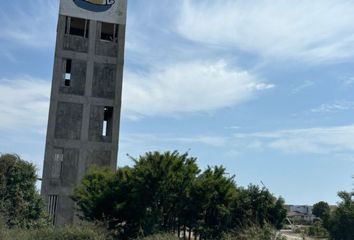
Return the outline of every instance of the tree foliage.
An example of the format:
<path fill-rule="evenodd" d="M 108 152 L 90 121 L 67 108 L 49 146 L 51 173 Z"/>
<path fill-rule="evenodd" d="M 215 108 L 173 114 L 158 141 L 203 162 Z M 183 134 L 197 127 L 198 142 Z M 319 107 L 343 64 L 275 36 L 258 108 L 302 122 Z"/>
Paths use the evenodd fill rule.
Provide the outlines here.
<path fill-rule="evenodd" d="M 330 215 L 330 208 L 328 203 L 323 201 L 317 202 L 319 203 L 314 204 L 312 212 L 316 217 L 320 218 L 324 221 L 327 221 Z"/>
<path fill-rule="evenodd" d="M 284 206 L 284 199 L 280 198 L 275 198 L 265 187 L 261 188 L 255 185 L 251 185 L 246 189 L 240 187 L 238 197 L 234 199 L 233 216 L 233 226 L 237 228 L 244 228 L 255 224 L 261 226 L 263 226 L 267 224 L 271 224 L 278 229 L 282 228 L 283 222 L 286 216 L 286 210 Z"/>
<path fill-rule="evenodd" d="M 344 192 L 339 192 L 338 195 L 341 199 L 341 201 L 333 212 L 330 216 L 328 225 L 325 226 L 328 230 L 332 239 L 349 240 L 354 239 L 354 203 L 353 196 L 354 198 L 354 193 Z"/>
<path fill-rule="evenodd" d="M 43 209 L 43 203 L 35 187 L 37 179 L 36 170 L 33 164 L 26 162 L 16 155 L 5 154 L 0 156 L 0 214 L 8 227 L 29 227 L 37 224 L 41 221 L 44 214 Z"/>
<path fill-rule="evenodd" d="M 196 159 L 177 152 L 150 152 L 134 160 L 134 166 L 119 169 L 115 172 L 107 169 L 91 168 L 84 177 L 81 184 L 74 192 L 73 197 L 82 213 L 82 217 L 87 220 L 103 222 L 111 230 L 122 239 L 136 238 L 162 232 L 172 232 L 190 238 L 192 233 L 198 235 L 203 239 L 220 239 L 224 233 L 243 225 L 260 224 L 269 223 L 276 227 L 280 226 L 285 216 L 284 202 L 281 198 L 277 199 L 266 189 L 251 185 L 246 189 L 236 187 L 233 176 L 228 176 L 224 167 L 209 167 L 202 173 L 196 163 Z"/>
<path fill-rule="evenodd" d="M 329 233 L 330 239 L 349 240 L 354 239 L 354 189 L 353 192 L 346 192 L 344 191 L 337 193 L 341 200 L 333 211 L 331 211 L 327 203 L 323 202 L 320 202 L 314 205 L 313 213 L 319 217 L 323 219 L 322 225 Z"/>
<path fill-rule="evenodd" d="M 197 177 L 191 189 L 191 201 L 192 205 L 189 210 L 194 210 L 194 216 L 191 218 L 195 220 L 192 225 L 187 227 L 195 228 L 195 232 L 199 234 L 204 238 L 209 239 L 219 239 L 222 233 L 227 231 L 231 227 L 232 213 L 232 204 L 237 192 L 233 177 L 225 177 L 225 168 L 221 167 L 216 167 L 212 168 L 210 167 Z"/>

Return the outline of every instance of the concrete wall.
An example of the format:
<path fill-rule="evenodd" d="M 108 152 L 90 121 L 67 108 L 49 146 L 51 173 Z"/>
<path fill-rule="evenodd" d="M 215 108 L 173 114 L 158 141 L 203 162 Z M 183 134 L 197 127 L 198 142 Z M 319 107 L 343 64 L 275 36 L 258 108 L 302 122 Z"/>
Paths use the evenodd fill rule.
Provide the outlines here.
<path fill-rule="evenodd" d="M 77 36 L 70 36 L 66 35 L 65 37 L 64 35 L 63 49 L 66 50 L 79 52 L 86 53 L 88 52 L 88 47 L 89 41 L 88 39 Z"/>
<path fill-rule="evenodd" d="M 62 186 L 67 187 L 75 187 L 76 184 L 78 179 L 77 178 L 77 172 L 79 161 L 79 153 L 80 153 L 79 149 L 70 148 L 66 148 L 65 150 L 64 148 L 64 156 L 62 165 L 61 182 Z"/>
<path fill-rule="evenodd" d="M 83 111 L 83 104 L 64 102 L 58 102 L 56 117 L 55 132 L 55 137 L 59 139 L 76 140 L 80 140 L 81 135 L 81 131 Z"/>
<path fill-rule="evenodd" d="M 75 59 L 70 59 L 72 62 L 71 71 L 71 75 L 70 86 L 65 86 L 64 83 L 64 74 L 61 77 L 61 83 L 59 91 L 62 94 L 67 94 L 78 95 L 83 96 L 85 93 L 86 73 L 87 69 L 87 65 L 86 61 L 79 60 Z M 62 68 L 64 73 L 64 68 L 64 67 L 66 59 L 63 59 L 62 64 Z"/>
<path fill-rule="evenodd" d="M 112 64 L 95 63 L 94 68 L 94 73 L 92 91 L 92 96 L 95 97 L 110 99 L 114 99 L 115 98 L 116 74 L 116 66 Z"/>
<path fill-rule="evenodd" d="M 117 57 L 118 49 L 118 44 L 113 42 L 110 42 L 96 41 L 96 48 L 95 53 L 98 55 L 102 56 Z"/>
<path fill-rule="evenodd" d="M 73 199 L 72 201 L 69 195 L 64 194 L 60 194 L 58 200 L 58 204 L 55 219 L 55 225 L 60 226 L 62 226 L 72 222 L 75 217 L 75 212 L 72 210 L 76 207 L 75 206 Z"/>
<path fill-rule="evenodd" d="M 110 165 L 110 161 L 109 160 L 111 157 L 111 151 L 92 150 L 89 153 L 86 164 L 86 168 L 92 165 L 100 166 L 98 167 L 108 166 Z"/>

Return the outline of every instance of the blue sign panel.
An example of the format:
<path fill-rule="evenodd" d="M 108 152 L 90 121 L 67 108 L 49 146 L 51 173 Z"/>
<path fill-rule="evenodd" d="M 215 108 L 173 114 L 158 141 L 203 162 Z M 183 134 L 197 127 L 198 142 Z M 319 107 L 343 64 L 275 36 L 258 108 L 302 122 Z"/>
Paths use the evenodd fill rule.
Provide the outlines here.
<path fill-rule="evenodd" d="M 86 10 L 94 12 L 104 12 L 110 9 L 115 2 L 115 0 L 73 0 L 74 3 L 79 7 Z"/>

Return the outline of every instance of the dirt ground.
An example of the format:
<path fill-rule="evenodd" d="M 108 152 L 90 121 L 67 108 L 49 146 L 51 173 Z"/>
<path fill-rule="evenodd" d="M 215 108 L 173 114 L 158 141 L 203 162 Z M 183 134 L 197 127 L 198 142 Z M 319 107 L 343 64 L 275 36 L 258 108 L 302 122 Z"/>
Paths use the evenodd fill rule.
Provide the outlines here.
<path fill-rule="evenodd" d="M 281 232 L 283 236 L 284 236 L 288 239 L 286 240 L 315 240 L 314 238 L 306 237 L 304 238 L 300 235 L 302 234 L 296 234 L 294 233 L 290 230 L 282 230 Z"/>

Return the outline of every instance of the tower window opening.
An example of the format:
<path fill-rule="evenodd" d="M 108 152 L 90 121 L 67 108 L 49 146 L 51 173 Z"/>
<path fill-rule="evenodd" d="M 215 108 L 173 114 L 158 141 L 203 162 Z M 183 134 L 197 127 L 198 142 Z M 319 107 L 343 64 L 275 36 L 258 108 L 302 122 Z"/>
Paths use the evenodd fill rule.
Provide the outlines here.
<path fill-rule="evenodd" d="M 57 179 L 61 177 L 63 164 L 63 157 L 64 159 L 63 149 L 55 149 L 54 152 L 54 157 L 52 167 L 52 178 L 56 178 Z"/>
<path fill-rule="evenodd" d="M 107 136 L 111 136 L 112 132 L 112 125 L 113 111 L 113 107 L 106 107 L 108 106 L 104 107 L 104 117 L 102 125 L 102 136 L 105 137 Z"/>
<path fill-rule="evenodd" d="M 71 84 L 71 78 L 72 64 L 72 60 L 70 59 L 66 59 L 65 62 L 65 68 L 64 81 L 64 85 L 66 86 L 70 86 Z"/>
<path fill-rule="evenodd" d="M 107 122 L 105 119 L 103 122 L 102 136 L 107 136 Z"/>
<path fill-rule="evenodd" d="M 67 34 L 84 37 L 84 38 L 88 38 L 89 28 L 89 20 L 78 18 L 71 17 L 67 17 L 66 21 L 65 32 Z"/>
<path fill-rule="evenodd" d="M 55 224 L 56 216 L 58 201 L 58 195 L 49 195 L 48 198 L 48 209 L 47 209 L 50 216 L 52 216 L 52 222 L 53 220 L 52 224 L 54 225 Z"/>
<path fill-rule="evenodd" d="M 101 40 L 105 41 L 116 42 L 117 42 L 118 36 L 118 25 L 116 24 L 106 23 L 102 22 L 101 27 Z"/>

